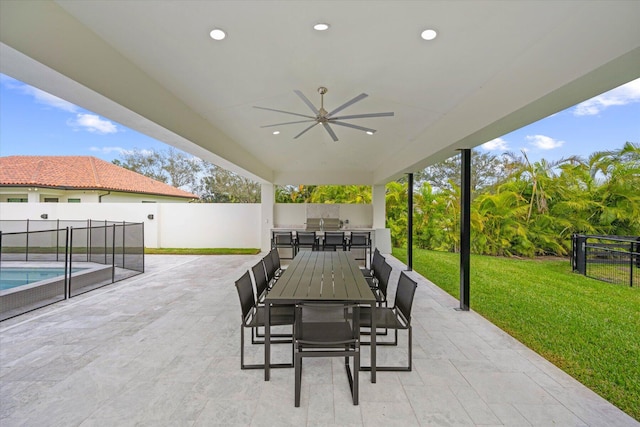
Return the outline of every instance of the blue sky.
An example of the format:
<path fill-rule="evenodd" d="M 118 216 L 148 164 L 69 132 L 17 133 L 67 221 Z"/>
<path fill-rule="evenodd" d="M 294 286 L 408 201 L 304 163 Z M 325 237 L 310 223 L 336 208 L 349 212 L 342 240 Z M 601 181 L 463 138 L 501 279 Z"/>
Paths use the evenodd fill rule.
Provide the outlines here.
<path fill-rule="evenodd" d="M 0 74 L 0 156 L 19 155 L 90 155 L 109 161 L 119 158 L 122 152 L 134 150 L 165 150 L 167 145 L 7 76 Z M 532 162 L 543 158 L 550 161 L 574 155 L 586 157 L 596 151 L 620 148 L 628 141 L 640 144 L 640 78 L 627 84 L 482 145 L 480 149 L 497 154 L 509 151 L 519 154 L 524 149 Z"/>

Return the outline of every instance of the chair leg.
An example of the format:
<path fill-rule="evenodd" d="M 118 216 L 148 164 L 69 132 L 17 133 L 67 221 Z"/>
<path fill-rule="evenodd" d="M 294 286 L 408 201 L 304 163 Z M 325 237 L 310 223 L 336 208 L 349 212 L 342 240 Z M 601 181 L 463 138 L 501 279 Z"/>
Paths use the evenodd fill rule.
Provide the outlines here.
<path fill-rule="evenodd" d="M 408 366 L 380 366 L 376 365 L 376 371 L 412 371 L 412 329 L 410 324 L 407 329 L 408 349 Z M 399 330 L 395 329 L 394 338 L 394 342 L 382 343 L 376 341 L 376 345 L 398 345 L 398 331 Z M 361 364 L 360 371 L 371 371 L 371 366 L 362 366 Z M 370 345 L 370 343 L 361 342 L 362 345 Z"/>
<path fill-rule="evenodd" d="M 412 371 L 412 329 L 411 325 L 409 325 L 408 330 L 408 371 Z"/>
<path fill-rule="evenodd" d="M 245 327 L 241 326 L 241 356 L 240 354 L 241 360 L 241 369 L 245 369 L 244 360 L 244 328 Z"/>
<path fill-rule="evenodd" d="M 283 340 L 276 340 L 272 339 L 270 343 L 292 343 L 292 334 L 280 333 L 272 333 L 270 338 L 287 338 Z M 264 344 L 264 340 L 258 340 L 258 338 L 264 338 L 264 332 L 260 334 L 258 326 L 257 328 L 252 328 L 252 332 L 251 343 L 254 344 Z"/>
<path fill-rule="evenodd" d="M 295 408 L 300 406 L 301 382 L 301 364 L 302 358 L 298 351 L 295 354 L 295 359 L 294 363 L 295 369 Z"/>
<path fill-rule="evenodd" d="M 353 398 L 353 404 L 358 406 L 359 402 L 359 382 L 360 360 L 360 353 L 358 348 L 358 351 L 354 357 L 353 356 L 354 362 L 354 369 L 353 392 L 352 390 Z"/>
<path fill-rule="evenodd" d="M 240 354 L 241 362 L 241 370 L 252 369 L 264 369 L 265 364 L 245 364 L 244 360 L 245 350 L 245 334 L 244 330 L 245 328 L 241 325 L 241 356 Z M 292 354 L 292 363 L 284 363 L 270 364 L 270 368 L 290 368 L 294 366 L 294 362 L 293 353 Z M 272 341 L 272 343 L 290 343 L 293 341 L 276 342 Z M 252 330 L 252 336 L 253 334 L 253 327 Z"/>

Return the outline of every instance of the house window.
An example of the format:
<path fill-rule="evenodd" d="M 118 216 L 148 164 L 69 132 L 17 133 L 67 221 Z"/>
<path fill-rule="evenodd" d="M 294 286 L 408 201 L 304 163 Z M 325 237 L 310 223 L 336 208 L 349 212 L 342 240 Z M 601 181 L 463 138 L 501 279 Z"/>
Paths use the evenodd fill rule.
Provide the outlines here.
<path fill-rule="evenodd" d="M 67 202 L 70 203 L 80 203 L 81 201 L 81 199 L 79 198 L 68 198 Z"/>
<path fill-rule="evenodd" d="M 59 201 L 59 199 L 57 198 L 46 198 L 45 196 L 44 201 L 46 203 L 58 203 Z"/>
<path fill-rule="evenodd" d="M 27 203 L 28 201 L 28 199 L 26 198 L 9 198 L 8 197 L 7 202 L 12 203 Z"/>

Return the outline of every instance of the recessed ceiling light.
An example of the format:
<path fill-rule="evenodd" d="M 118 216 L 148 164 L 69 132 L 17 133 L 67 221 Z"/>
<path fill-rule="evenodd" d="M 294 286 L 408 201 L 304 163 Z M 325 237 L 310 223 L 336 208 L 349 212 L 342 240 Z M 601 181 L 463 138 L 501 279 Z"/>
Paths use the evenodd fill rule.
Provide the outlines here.
<path fill-rule="evenodd" d="M 373 135 L 375 133 L 371 131 L 366 131 L 366 134 L 371 135 Z"/>
<path fill-rule="evenodd" d="M 226 33 L 221 29 L 218 28 L 214 29 L 210 32 L 210 37 L 215 40 L 219 41 L 224 39 L 226 37 Z"/>
<path fill-rule="evenodd" d="M 313 28 L 318 31 L 324 31 L 328 29 L 329 28 L 329 24 L 325 23 L 318 23 L 314 25 Z"/>
<path fill-rule="evenodd" d="M 277 135 L 280 134 L 280 131 L 273 131 L 272 133 L 273 135 Z"/>
<path fill-rule="evenodd" d="M 428 30 L 424 30 L 421 34 L 421 38 L 425 40 L 432 40 L 436 38 L 437 37 L 437 33 L 436 30 L 432 29 L 426 29 Z"/>

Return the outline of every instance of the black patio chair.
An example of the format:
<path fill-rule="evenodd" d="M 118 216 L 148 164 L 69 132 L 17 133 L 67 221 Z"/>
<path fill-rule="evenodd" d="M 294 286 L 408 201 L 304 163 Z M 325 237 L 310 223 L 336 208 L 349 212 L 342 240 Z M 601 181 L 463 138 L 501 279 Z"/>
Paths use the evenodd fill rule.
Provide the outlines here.
<path fill-rule="evenodd" d="M 295 243 L 296 249 L 296 253 L 300 253 L 299 252 L 301 248 L 309 248 L 313 251 L 317 251 L 319 248 L 319 240 L 314 231 L 297 231 L 296 234 Z"/>
<path fill-rule="evenodd" d="M 387 307 L 388 305 L 387 295 L 390 276 L 393 270 L 390 264 L 382 257 L 380 257 L 379 266 L 376 266 L 375 272 L 375 277 L 370 279 L 375 281 L 375 286 L 371 286 L 371 289 L 375 296 L 378 307 Z M 376 336 L 388 336 L 388 329 L 382 326 L 376 328 Z M 366 332 L 361 331 L 361 334 L 366 335 L 370 335 L 370 332 Z M 370 280 L 368 277 L 367 279 L 368 283 Z M 370 310 L 368 307 L 366 310 Z"/>
<path fill-rule="evenodd" d="M 271 257 L 268 255 L 251 268 L 255 284 L 256 294 L 256 305 L 261 307 L 264 306 L 264 299 L 270 289 L 270 281 L 267 274 L 267 265 L 265 261 L 271 262 Z M 251 340 L 252 344 L 261 344 L 265 341 L 259 339 L 264 339 L 264 333 L 262 332 L 257 327 L 252 330 Z M 283 310 L 293 313 L 293 305 L 276 304 L 272 308 L 271 310 L 283 308 Z M 291 337 L 291 334 L 273 333 L 270 335 L 275 338 Z"/>
<path fill-rule="evenodd" d="M 281 264 L 281 259 L 279 255 L 279 253 L 276 249 L 272 249 L 270 252 L 271 261 L 273 268 L 273 276 L 275 280 L 276 281 L 284 271 L 284 269 Z"/>
<path fill-rule="evenodd" d="M 379 306 L 383 304 L 387 307 L 387 296 L 388 286 L 392 269 L 391 265 L 387 263 L 387 261 L 383 259 L 381 265 L 378 269 L 375 277 L 376 281 L 376 286 L 371 288 L 376 298 L 377 302 Z"/>
<path fill-rule="evenodd" d="M 244 329 L 249 328 L 253 331 L 259 327 L 265 327 L 265 307 L 258 305 L 249 270 L 235 282 L 240 301 L 241 309 L 241 350 L 240 354 L 241 364 L 241 369 L 259 369 L 264 368 L 264 364 L 245 364 L 244 360 L 245 346 Z M 286 326 L 294 324 L 294 312 L 293 307 L 274 307 L 270 312 L 271 325 L 276 326 Z M 272 339 L 271 344 L 286 343 L 293 343 L 292 335 L 289 335 L 289 339 Z M 275 368 L 290 368 L 294 366 L 293 362 L 285 364 L 271 364 L 270 367 Z M 292 360 L 293 358 L 293 347 L 292 349 Z"/>
<path fill-rule="evenodd" d="M 369 283 L 370 287 L 375 287 L 375 284 L 373 280 L 369 280 L 374 278 L 377 270 L 379 270 L 381 265 L 384 260 L 384 258 L 376 247 L 373 252 L 372 261 L 369 268 L 362 268 L 360 269 L 363 274 Z"/>
<path fill-rule="evenodd" d="M 381 307 L 375 308 L 376 324 L 376 328 L 382 328 L 393 329 L 395 333 L 393 342 L 384 342 L 376 341 L 376 346 L 381 346 L 388 345 L 397 346 L 398 342 L 398 330 L 401 329 L 407 330 L 408 344 L 408 366 L 384 366 L 376 365 L 376 371 L 412 371 L 412 337 L 411 314 L 412 306 L 415 293 L 417 287 L 417 283 L 407 276 L 405 272 L 401 272 L 398 282 L 394 304 L 393 308 Z M 363 306 L 360 310 L 360 324 L 361 328 L 371 328 L 371 309 Z M 371 366 L 362 366 L 360 370 L 367 371 L 371 371 Z M 362 341 L 362 345 L 368 345 L 371 343 Z"/>
<path fill-rule="evenodd" d="M 293 259 L 296 254 L 296 249 L 295 240 L 293 236 L 293 232 L 273 231 L 272 234 L 271 245 L 272 249 L 286 248 L 291 249 L 291 258 L 280 257 L 283 259 Z"/>
<path fill-rule="evenodd" d="M 329 250 L 336 251 L 339 246 L 342 250 L 346 250 L 346 241 L 344 232 L 330 231 L 326 231 L 324 234 L 324 238 L 322 246 L 324 251 Z"/>
<path fill-rule="evenodd" d="M 264 264 L 264 269 L 267 276 L 267 281 L 268 289 L 271 289 L 276 282 L 280 276 L 280 256 L 277 249 L 273 248 L 272 250 L 261 259 Z"/>
<path fill-rule="evenodd" d="M 351 232 L 350 237 L 348 241 L 347 247 L 349 251 L 356 250 L 364 250 L 364 257 L 362 258 L 355 257 L 356 260 L 365 260 L 365 269 L 367 265 L 371 266 L 371 247 L 372 249 L 371 241 L 370 232 L 366 232 Z"/>
<path fill-rule="evenodd" d="M 354 405 L 358 405 L 358 389 L 360 365 L 359 312 L 360 307 L 356 305 L 334 304 L 298 304 L 296 307 L 294 333 L 295 396 L 295 406 L 300 407 L 300 398 L 302 375 L 302 358 L 307 357 L 345 357 L 345 367 Z M 353 358 L 353 371 L 350 366 L 349 358 Z"/>
<path fill-rule="evenodd" d="M 268 291 L 268 286 L 269 282 L 267 278 L 266 271 L 263 259 L 261 259 L 258 263 L 254 265 L 251 269 L 255 283 L 256 295 L 256 299 L 258 303 L 262 303 Z"/>

